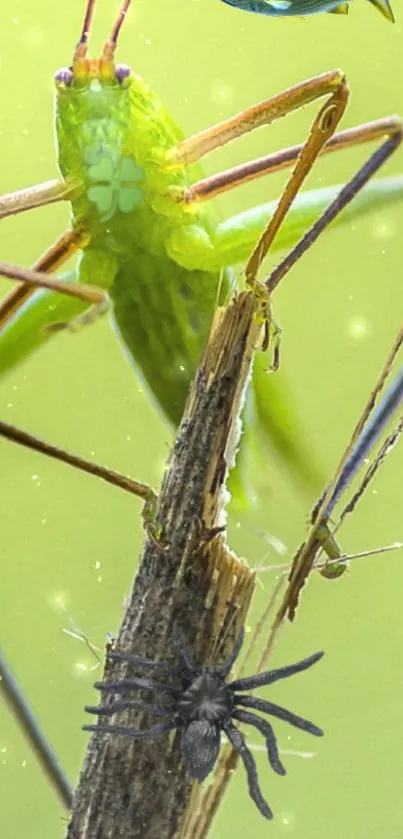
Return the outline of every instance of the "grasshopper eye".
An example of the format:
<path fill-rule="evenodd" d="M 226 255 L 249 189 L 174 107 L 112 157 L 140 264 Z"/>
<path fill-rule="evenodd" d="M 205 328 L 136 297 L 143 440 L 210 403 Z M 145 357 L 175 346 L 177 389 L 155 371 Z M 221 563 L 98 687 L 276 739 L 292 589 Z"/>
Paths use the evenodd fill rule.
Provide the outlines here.
<path fill-rule="evenodd" d="M 128 65 L 124 64 L 116 64 L 115 74 L 116 80 L 121 83 L 123 83 L 130 77 L 131 73 L 131 69 Z"/>
<path fill-rule="evenodd" d="M 73 72 L 71 68 L 62 68 L 57 71 L 54 78 L 57 85 L 69 86 L 73 80 Z"/>

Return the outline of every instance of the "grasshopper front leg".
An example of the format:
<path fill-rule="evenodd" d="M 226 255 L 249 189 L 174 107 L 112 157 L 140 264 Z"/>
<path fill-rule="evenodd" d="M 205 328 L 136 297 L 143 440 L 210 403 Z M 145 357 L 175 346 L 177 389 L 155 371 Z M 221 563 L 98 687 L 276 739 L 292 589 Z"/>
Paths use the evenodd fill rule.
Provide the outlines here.
<path fill-rule="evenodd" d="M 0 274 L 5 278 L 20 282 L 2 299 L 0 307 L 0 324 L 3 332 L 0 356 L 0 373 L 9 369 L 26 357 L 28 339 L 30 349 L 38 347 L 48 341 L 52 333 L 69 324 L 78 326 L 90 323 L 109 309 L 109 298 L 104 290 L 95 286 L 78 282 L 74 271 L 61 278 L 55 278 L 53 273 L 80 249 L 85 248 L 88 241 L 87 235 L 80 231 L 69 230 L 56 241 L 30 269 L 6 263 L 0 263 Z M 45 299 L 34 295 L 39 288 L 45 292 Z"/>
<path fill-rule="evenodd" d="M 43 279 L 46 280 L 46 275 L 57 270 L 72 256 L 81 248 L 85 246 L 87 239 L 82 233 L 73 230 L 69 230 L 58 239 L 32 267 L 34 273 L 43 275 Z M 2 329 L 12 317 L 30 298 L 40 282 L 38 275 L 36 283 L 31 275 L 31 283 L 24 275 L 25 269 L 19 266 L 12 266 L 2 262 L 4 271 L 3 275 L 9 279 L 20 280 L 20 284 L 12 289 L 3 299 L 0 306 L 0 322 Z M 40 284 L 43 289 L 52 287 Z"/>
<path fill-rule="evenodd" d="M 90 323 L 109 309 L 109 298 L 103 290 L 91 285 L 79 284 L 65 280 L 57 280 L 50 277 L 44 272 L 24 268 L 0 262 L 0 275 L 13 281 L 18 280 L 30 289 L 45 289 L 56 292 L 81 301 L 92 306 L 93 310 L 87 309 L 83 315 L 77 318 L 78 324 Z M 75 320 L 68 323 L 56 323 L 48 326 L 49 331 L 62 329 L 68 326 L 73 327 Z"/>
<path fill-rule="evenodd" d="M 5 218 L 11 215 L 16 215 L 32 209 L 36 209 L 63 200 L 70 201 L 75 187 L 67 184 L 63 179 L 54 179 L 53 180 L 4 195 L 0 197 L 0 219 Z"/>

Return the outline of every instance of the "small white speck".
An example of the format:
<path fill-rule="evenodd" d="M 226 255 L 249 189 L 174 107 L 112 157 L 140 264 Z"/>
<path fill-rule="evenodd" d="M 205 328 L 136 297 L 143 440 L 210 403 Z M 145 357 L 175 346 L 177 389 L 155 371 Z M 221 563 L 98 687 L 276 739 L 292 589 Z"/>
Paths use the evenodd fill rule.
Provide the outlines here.
<path fill-rule="evenodd" d="M 397 234 L 397 225 L 391 220 L 386 221 L 384 220 L 374 224 L 372 230 L 374 237 L 380 240 L 390 240 L 394 238 Z"/>
<path fill-rule="evenodd" d="M 283 832 L 288 832 L 295 829 L 296 823 L 295 815 L 289 812 L 285 812 L 280 817 L 280 825 Z"/>
<path fill-rule="evenodd" d="M 217 82 L 212 85 L 211 91 L 211 98 L 213 102 L 218 103 L 231 103 L 234 98 L 234 91 L 232 87 L 227 84 L 221 82 Z"/>
<path fill-rule="evenodd" d="M 346 334 L 351 338 L 355 340 L 361 340 L 369 336 L 371 332 L 371 325 L 368 319 L 364 315 L 360 315 L 351 319 L 347 322 L 346 329 Z"/>
<path fill-rule="evenodd" d="M 55 611 L 60 612 L 60 611 L 65 612 L 66 610 L 67 596 L 60 594 L 53 594 L 48 598 L 48 602 L 51 608 Z"/>

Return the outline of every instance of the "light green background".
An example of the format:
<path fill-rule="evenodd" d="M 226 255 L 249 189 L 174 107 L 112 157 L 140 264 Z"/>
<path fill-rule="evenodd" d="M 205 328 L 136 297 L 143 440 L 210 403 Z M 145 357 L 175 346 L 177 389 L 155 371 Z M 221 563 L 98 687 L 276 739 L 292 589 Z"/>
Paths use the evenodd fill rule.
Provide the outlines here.
<path fill-rule="evenodd" d="M 280 747 L 302 755 L 286 754 L 287 778 L 277 778 L 268 767 L 264 751 L 257 752 L 262 788 L 277 818 L 269 825 L 260 817 L 248 797 L 243 768 L 239 768 L 213 830 L 214 839 L 296 836 L 300 839 L 399 839 L 403 834 L 402 795 L 402 554 L 397 553 L 357 562 L 347 576 L 335 584 L 313 578 L 304 594 L 296 625 L 284 628 L 272 661 L 284 664 L 324 647 L 327 657 L 313 670 L 271 690 L 270 697 L 323 725 L 327 736 L 319 741 L 277 723 Z M 93 658 L 80 643 L 62 632 L 69 625 L 57 605 L 59 598 L 92 642 L 102 648 L 108 631 L 116 631 L 142 543 L 138 502 L 120 492 L 0 441 L 1 527 L 0 621 L 2 646 L 72 782 L 76 779 L 88 737 L 79 730 L 84 721 L 83 706 L 92 700 Z M 311 75 L 339 66 L 347 72 L 353 93 L 344 126 L 402 111 L 402 4 L 394 2 L 397 23 L 392 27 L 364 0 L 352 0 L 350 16 L 276 20 L 244 14 L 215 0 L 136 0 L 122 33 L 119 56 L 149 81 L 189 134 Z M 403 207 L 385 212 L 324 238 L 284 282 L 276 297 L 275 314 L 284 331 L 282 363 L 328 476 L 337 461 L 400 324 L 402 308 Z M 157 486 L 172 438 L 137 382 L 107 322 L 75 336 L 64 335 L 0 385 L 0 416 L 62 445 Z M 0 6 L 0 193 L 56 176 L 52 116 L 53 72 L 70 62 L 82 19 L 83 1 L 16 0 Z M 0 820 L 3 839 L 53 839 L 64 834 L 65 818 L 7 711 L 0 710 Z M 305 532 L 310 499 L 302 499 L 268 459 L 256 474 L 261 503 L 232 530 L 232 544 L 254 564 L 281 561 L 259 534 L 261 530 L 284 543 L 289 559 Z M 342 545 L 350 552 L 402 539 L 402 451 L 396 448 L 342 537 Z M 2 222 L 0 258 L 28 266 L 68 225 L 68 210 L 57 206 Z M 205 168 L 210 172 L 303 139 L 314 112 L 311 108 L 210 157 Z M 217 203 L 224 216 L 276 195 L 284 179 L 282 175 L 230 194 Z M 310 180 L 312 186 L 346 179 L 363 158 L 364 151 L 352 151 L 319 165 Z M 117 2 L 100 0 L 95 23 L 94 52 L 111 28 Z M 275 577 L 265 574 L 258 591 L 251 623 L 268 598 Z M 403 172 L 403 153 L 399 151 L 387 172 Z M 249 741 L 260 742 L 253 731 Z"/>

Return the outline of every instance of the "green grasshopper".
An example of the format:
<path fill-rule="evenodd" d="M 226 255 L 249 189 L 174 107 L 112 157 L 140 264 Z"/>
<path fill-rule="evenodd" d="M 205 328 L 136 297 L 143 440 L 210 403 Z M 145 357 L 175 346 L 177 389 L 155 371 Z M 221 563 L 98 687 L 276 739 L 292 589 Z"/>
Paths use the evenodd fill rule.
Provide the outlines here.
<path fill-rule="evenodd" d="M 105 308 L 109 295 L 117 328 L 144 380 L 172 425 L 179 424 L 189 384 L 207 336 L 215 306 L 228 298 L 237 279 L 234 267 L 247 261 L 246 280 L 252 282 L 269 247 L 294 243 L 337 193 L 337 187 L 295 198 L 319 151 L 326 154 L 353 145 L 400 135 L 402 123 L 392 116 L 334 134 L 349 97 L 344 73 L 334 70 L 301 83 L 187 139 L 151 90 L 127 65 L 114 63 L 118 36 L 131 2 L 124 2 L 99 60 L 86 57 L 95 0 L 87 0 L 84 23 L 71 66 L 60 70 L 55 77 L 57 93 L 56 128 L 61 179 L 0 198 L 0 217 L 63 200 L 71 201 L 72 225 L 30 270 L 0 263 L 0 275 L 21 281 L 0 306 L 0 371 L 7 371 L 62 328 L 92 321 Z M 206 154 L 323 96 L 327 97 L 311 132 L 317 147 L 311 152 L 309 143 L 282 150 L 203 179 L 198 163 Z M 284 398 L 276 377 L 267 375 L 268 362 L 262 356 L 255 365 L 252 385 L 256 419 L 286 459 L 294 465 L 295 473 L 312 486 L 318 475 L 293 434 L 293 418 L 284 407 Z M 219 225 L 206 202 L 222 192 L 297 163 L 299 176 L 291 178 L 278 204 L 262 204 Z M 402 180 L 388 178 L 367 186 L 356 201 L 356 213 L 403 195 Z M 59 280 L 49 276 L 75 253 L 81 253 L 76 269 Z M 286 212 L 290 223 L 276 236 Z"/>

